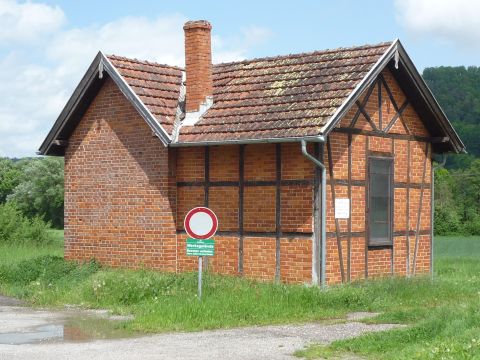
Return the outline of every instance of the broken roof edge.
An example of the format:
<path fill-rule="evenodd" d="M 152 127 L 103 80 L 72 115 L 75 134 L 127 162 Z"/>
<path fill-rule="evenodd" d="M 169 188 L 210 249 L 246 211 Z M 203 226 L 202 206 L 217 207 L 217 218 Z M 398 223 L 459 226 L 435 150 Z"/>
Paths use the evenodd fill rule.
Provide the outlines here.
<path fill-rule="evenodd" d="M 55 140 L 62 140 L 57 138 L 71 117 L 79 108 L 80 103 L 89 89 L 105 70 L 122 93 L 139 113 L 155 134 L 162 142 L 164 146 L 168 146 L 172 139 L 171 137 L 124 79 L 105 54 L 99 51 L 90 65 L 61 112 L 54 124 L 37 151 L 37 155 L 48 155 Z"/>

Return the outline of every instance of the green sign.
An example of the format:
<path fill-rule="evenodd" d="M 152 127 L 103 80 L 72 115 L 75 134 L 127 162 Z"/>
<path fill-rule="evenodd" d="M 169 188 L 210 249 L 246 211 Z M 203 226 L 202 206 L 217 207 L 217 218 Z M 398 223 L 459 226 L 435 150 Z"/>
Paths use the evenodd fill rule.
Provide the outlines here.
<path fill-rule="evenodd" d="M 187 238 L 187 243 L 186 248 L 187 256 L 214 256 L 214 240 L 212 239 L 198 240 L 200 239 Z"/>

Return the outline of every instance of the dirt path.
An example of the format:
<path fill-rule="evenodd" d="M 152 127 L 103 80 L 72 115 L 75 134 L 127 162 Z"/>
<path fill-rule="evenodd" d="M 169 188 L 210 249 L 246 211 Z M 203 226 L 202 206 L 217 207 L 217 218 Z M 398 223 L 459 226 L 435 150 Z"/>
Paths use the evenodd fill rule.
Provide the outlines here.
<path fill-rule="evenodd" d="M 396 325 L 367 325 L 354 320 L 365 315 L 351 316 L 349 322 L 337 324 L 312 323 L 300 325 L 253 327 L 225 330 L 205 331 L 193 333 L 173 333 L 131 338 L 96 340 L 72 336 L 76 332 L 70 328 L 64 327 L 69 314 L 58 312 L 30 309 L 14 303 L 8 303 L 0 297 L 0 359 L 77 359 L 81 360 L 106 359 L 193 359 L 197 360 L 218 359 L 293 359 L 292 352 L 313 342 L 320 343 L 328 343 L 335 340 L 358 336 L 366 332 L 388 330 Z"/>

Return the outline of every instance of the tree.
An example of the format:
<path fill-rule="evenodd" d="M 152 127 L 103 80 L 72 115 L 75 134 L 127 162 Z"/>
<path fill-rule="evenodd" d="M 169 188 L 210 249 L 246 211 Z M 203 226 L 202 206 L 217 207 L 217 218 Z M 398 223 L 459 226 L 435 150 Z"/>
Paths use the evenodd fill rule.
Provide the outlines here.
<path fill-rule="evenodd" d="M 15 166 L 14 162 L 7 158 L 0 158 L 0 204 L 5 203 L 8 195 L 12 194 L 12 193 L 15 188 L 20 182 L 22 174 L 18 166 Z"/>
<path fill-rule="evenodd" d="M 463 141 L 467 148 L 469 155 L 449 155 L 446 166 L 449 168 L 468 168 L 474 159 L 480 157 L 480 114 L 480 67 L 476 67 L 472 66 L 467 68 L 462 66 L 458 67 L 446 67 L 426 68 L 423 73 L 423 77 L 437 99 Z"/>
<path fill-rule="evenodd" d="M 62 158 L 47 157 L 45 158 L 31 160 L 24 165 L 22 177 L 20 182 L 14 189 L 12 194 L 8 196 L 7 200 L 14 203 L 26 216 L 33 217 L 37 215 L 50 222 L 56 227 L 63 227 L 64 177 L 63 179 L 64 164 Z"/>

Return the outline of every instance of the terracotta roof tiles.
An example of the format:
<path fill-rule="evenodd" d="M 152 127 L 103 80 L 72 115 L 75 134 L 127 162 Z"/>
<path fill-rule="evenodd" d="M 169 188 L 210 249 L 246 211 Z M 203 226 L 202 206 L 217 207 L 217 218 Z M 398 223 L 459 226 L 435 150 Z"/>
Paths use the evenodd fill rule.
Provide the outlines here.
<path fill-rule="evenodd" d="M 195 125 L 181 127 L 178 141 L 181 143 L 272 138 L 312 136 L 318 135 L 321 129 L 373 66 L 386 51 L 391 43 L 337 49 L 219 64 L 213 66 L 214 104 L 200 119 Z M 172 134 L 182 78 L 182 68 L 125 58 L 117 56 L 108 56 L 108 58 L 128 84 L 168 133 Z"/>
<path fill-rule="evenodd" d="M 271 138 L 313 136 L 318 135 L 321 129 L 373 66 L 386 51 L 392 43 L 381 44 L 314 52 L 215 65 L 213 69 L 214 93 L 214 104 L 194 126 L 181 127 L 179 141 L 185 143 L 191 142 L 222 141 Z"/>
<path fill-rule="evenodd" d="M 112 63 L 123 78 L 166 131 L 170 134 L 172 133 L 178 101 L 182 77 L 182 69 L 177 67 L 122 57 L 109 54 L 108 59 Z"/>

